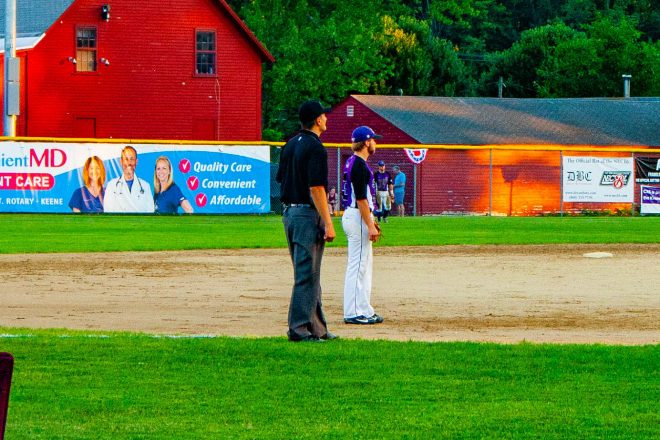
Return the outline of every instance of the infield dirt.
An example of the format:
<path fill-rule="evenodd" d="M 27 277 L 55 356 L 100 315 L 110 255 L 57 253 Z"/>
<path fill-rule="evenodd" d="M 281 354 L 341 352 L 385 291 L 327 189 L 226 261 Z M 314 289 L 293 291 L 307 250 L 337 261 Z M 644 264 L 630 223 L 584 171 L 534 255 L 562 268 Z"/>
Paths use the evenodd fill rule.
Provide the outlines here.
<path fill-rule="evenodd" d="M 657 344 L 660 339 L 660 271 L 656 270 L 660 255 L 660 245 L 556 245 L 548 246 L 499 246 L 375 247 L 372 304 L 386 322 L 369 327 L 343 324 L 342 303 L 346 248 L 327 248 L 324 258 L 322 280 L 324 306 L 330 330 L 345 338 L 439 341 L 461 341 L 638 344 Z M 251 336 L 285 336 L 293 269 L 286 249 L 269 250 L 229 250 L 170 252 L 0 255 L 0 276 L 2 280 L 2 309 L 0 326 L 14 327 L 133 331 L 163 334 Z M 604 258 L 587 258 L 584 254 L 603 251 L 613 256 Z"/>

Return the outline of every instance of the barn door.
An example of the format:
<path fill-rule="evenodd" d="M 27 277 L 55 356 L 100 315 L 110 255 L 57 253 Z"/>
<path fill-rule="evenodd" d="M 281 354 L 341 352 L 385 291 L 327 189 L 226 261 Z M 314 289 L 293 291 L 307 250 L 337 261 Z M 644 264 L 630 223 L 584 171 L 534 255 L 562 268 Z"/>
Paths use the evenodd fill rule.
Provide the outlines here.
<path fill-rule="evenodd" d="M 96 138 L 96 118 L 82 117 L 76 117 L 74 120 L 73 133 L 73 137 L 78 138 Z"/>

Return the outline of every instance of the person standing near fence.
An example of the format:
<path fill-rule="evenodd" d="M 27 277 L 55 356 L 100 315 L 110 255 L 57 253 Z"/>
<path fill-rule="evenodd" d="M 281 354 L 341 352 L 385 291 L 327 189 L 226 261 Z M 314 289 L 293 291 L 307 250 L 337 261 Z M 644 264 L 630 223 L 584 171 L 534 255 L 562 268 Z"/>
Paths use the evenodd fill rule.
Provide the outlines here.
<path fill-rule="evenodd" d="M 381 160 L 378 163 L 378 170 L 374 174 L 376 184 L 377 196 L 377 209 L 375 212 L 379 222 L 383 218 L 383 222 L 387 222 L 387 218 L 391 209 L 391 204 L 393 197 L 393 181 L 391 175 L 385 168 L 385 162 Z"/>
<path fill-rule="evenodd" d="M 376 140 L 382 137 L 366 126 L 360 126 L 353 131 L 351 148 L 354 153 L 347 161 L 344 168 L 342 194 L 345 210 L 342 219 L 342 225 L 348 240 L 348 259 L 345 278 L 344 293 L 344 323 L 349 324 L 377 324 L 383 322 L 383 318 L 376 314 L 370 303 L 372 284 L 373 258 L 372 242 L 376 241 L 380 234 L 375 224 L 373 214 L 376 191 L 374 176 L 366 161 L 376 150 Z"/>
<path fill-rule="evenodd" d="M 400 169 L 399 166 L 394 166 L 393 170 L 395 174 L 393 187 L 394 197 L 394 202 L 396 206 L 398 216 L 404 217 L 405 213 L 404 198 L 405 194 L 406 176 Z"/>
<path fill-rule="evenodd" d="M 288 317 L 288 339 L 293 342 L 306 341 L 313 342 L 337 338 L 328 329 L 322 306 L 320 274 L 325 242 L 332 242 L 336 235 L 327 203 L 328 173 L 327 152 L 320 139 L 320 135 L 326 131 L 327 118 L 330 108 L 324 108 L 318 101 L 310 100 L 303 103 L 298 110 L 302 130 L 285 144 L 282 151 L 276 180 L 281 186 L 281 201 L 283 205 L 283 222 L 294 271 L 294 279 Z"/>

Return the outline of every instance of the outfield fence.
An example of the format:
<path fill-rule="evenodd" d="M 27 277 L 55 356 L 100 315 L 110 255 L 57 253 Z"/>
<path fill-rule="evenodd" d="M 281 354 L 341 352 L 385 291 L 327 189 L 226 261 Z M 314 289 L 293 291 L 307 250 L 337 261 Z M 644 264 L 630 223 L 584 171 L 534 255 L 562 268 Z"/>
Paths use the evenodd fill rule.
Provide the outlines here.
<path fill-rule="evenodd" d="M 522 216 L 589 214 L 638 215 L 640 211 L 642 186 L 660 192 L 660 148 L 603 147 L 546 145 L 532 146 L 467 146 L 445 145 L 412 145 L 408 151 L 400 145 L 379 145 L 375 154 L 368 159 L 373 171 L 380 160 L 386 161 L 386 170 L 392 173 L 392 166 L 397 165 L 406 176 L 405 209 L 411 215 L 467 215 Z M 341 170 L 346 160 L 352 153 L 348 145 L 326 144 L 328 151 L 330 187 L 341 188 Z M 274 182 L 272 186 L 273 209 L 277 212 L 279 189 Z M 279 154 L 277 147 L 271 154 L 273 170 L 277 169 Z"/>
<path fill-rule="evenodd" d="M 547 145 L 412 145 L 378 145 L 377 150 L 369 159 L 370 166 L 376 171 L 378 161 L 383 160 L 389 173 L 396 164 L 406 176 L 404 207 L 407 215 L 467 215 L 522 216 L 592 214 L 646 215 L 660 213 L 660 147 L 606 147 Z M 70 203 L 74 193 L 86 184 L 84 171 L 88 159 L 96 158 L 104 164 L 105 198 L 123 193 L 117 181 L 122 174 L 121 152 L 128 145 L 135 149 L 139 158 L 134 171 L 143 179 L 144 198 L 154 197 L 150 190 L 156 186 L 155 163 L 164 155 L 171 161 L 172 175 L 197 214 L 261 214 L 271 212 L 281 213 L 280 188 L 275 179 L 283 143 L 254 142 L 176 141 L 115 139 L 2 138 L 0 156 L 0 212 L 71 212 Z M 340 190 L 343 164 L 353 154 L 348 144 L 327 144 L 330 187 Z M 154 212 L 153 207 L 146 210 L 128 210 L 123 212 Z"/>

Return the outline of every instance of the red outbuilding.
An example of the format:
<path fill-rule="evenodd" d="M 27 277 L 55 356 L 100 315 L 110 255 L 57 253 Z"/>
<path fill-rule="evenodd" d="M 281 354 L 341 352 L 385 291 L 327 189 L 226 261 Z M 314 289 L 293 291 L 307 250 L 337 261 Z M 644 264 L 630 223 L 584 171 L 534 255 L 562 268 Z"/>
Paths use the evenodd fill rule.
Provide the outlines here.
<path fill-rule="evenodd" d="M 584 156 L 631 157 L 631 149 L 639 149 L 641 157 L 656 157 L 643 150 L 660 146 L 660 97 L 535 99 L 352 95 L 334 107 L 328 118 L 328 130 L 321 136 L 325 144 L 349 143 L 352 130 L 359 125 L 368 125 L 384 138 L 378 144 L 395 144 L 393 148 L 379 148 L 369 160 L 372 168 L 376 170 L 379 159 L 385 161 L 389 170 L 396 164 L 407 177 L 405 205 L 407 213 L 425 214 L 534 215 L 591 210 L 630 208 L 630 204 L 566 202 L 562 199 L 562 157 L 571 155 Z M 329 150 L 329 167 L 332 186 L 341 186 L 340 169 L 352 152 L 349 148 L 333 149 Z M 429 149 L 422 162 L 417 163 L 404 152 L 404 148 L 415 150 L 435 145 L 447 148 Z M 639 191 L 635 190 L 635 199 L 639 201 Z M 576 148 L 583 151 L 561 151 Z"/>
<path fill-rule="evenodd" d="M 20 60 L 20 115 L 17 119 L 16 136 L 38 137 L 109 138 L 196 140 L 261 140 L 262 64 L 274 62 L 273 58 L 224 0 L 179 0 L 175 2 L 120 0 L 17 0 L 17 56 Z M 0 33 L 4 33 L 5 0 L 0 0 L 2 15 Z"/>

